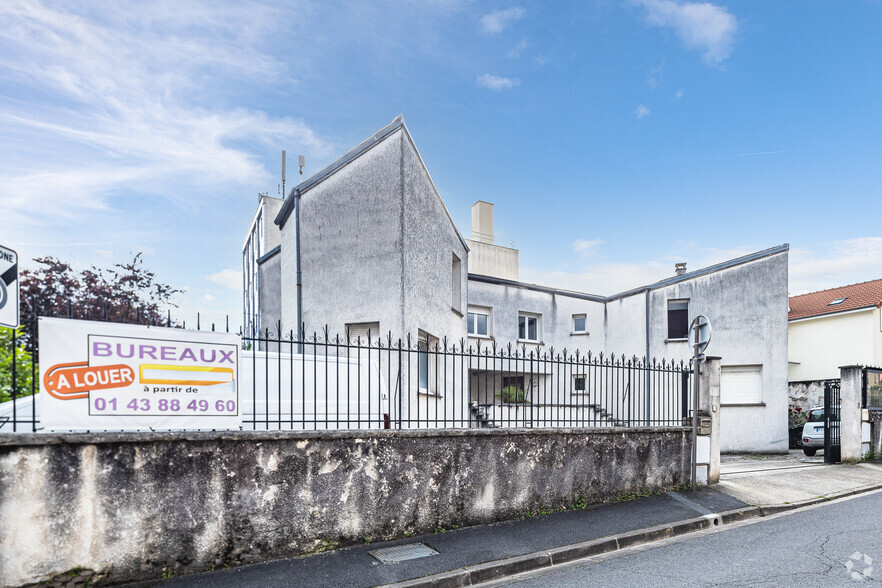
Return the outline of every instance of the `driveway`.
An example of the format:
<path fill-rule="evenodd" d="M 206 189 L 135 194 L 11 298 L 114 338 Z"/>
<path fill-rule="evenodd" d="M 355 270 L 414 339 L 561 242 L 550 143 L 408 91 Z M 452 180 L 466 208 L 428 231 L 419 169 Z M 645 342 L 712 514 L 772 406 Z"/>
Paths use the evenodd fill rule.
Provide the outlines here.
<path fill-rule="evenodd" d="M 875 463 L 843 464 L 829 465 L 823 464 L 823 456 L 806 457 L 801 450 L 793 450 L 784 455 L 721 455 L 721 482 L 713 487 L 749 504 L 766 505 L 792 503 L 849 490 L 857 490 L 882 484 L 882 465 Z"/>

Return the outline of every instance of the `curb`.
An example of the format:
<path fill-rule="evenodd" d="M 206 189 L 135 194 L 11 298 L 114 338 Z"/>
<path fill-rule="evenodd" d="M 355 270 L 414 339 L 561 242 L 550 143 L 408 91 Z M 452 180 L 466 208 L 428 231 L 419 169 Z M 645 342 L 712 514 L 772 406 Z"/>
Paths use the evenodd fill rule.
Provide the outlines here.
<path fill-rule="evenodd" d="M 504 559 L 481 563 L 402 582 L 387 584 L 382 588 L 457 588 L 470 586 L 526 572 L 558 565 L 593 556 L 609 553 L 627 548 L 750 519 L 768 516 L 875 490 L 882 489 L 882 484 L 874 484 L 803 501 L 767 506 L 752 506 L 715 513 L 670 524 L 647 528 Z"/>
<path fill-rule="evenodd" d="M 761 516 L 767 516 L 804 507 L 831 501 L 876 490 L 882 489 L 882 484 L 872 484 L 838 492 L 798 502 L 756 507 L 761 511 Z"/>

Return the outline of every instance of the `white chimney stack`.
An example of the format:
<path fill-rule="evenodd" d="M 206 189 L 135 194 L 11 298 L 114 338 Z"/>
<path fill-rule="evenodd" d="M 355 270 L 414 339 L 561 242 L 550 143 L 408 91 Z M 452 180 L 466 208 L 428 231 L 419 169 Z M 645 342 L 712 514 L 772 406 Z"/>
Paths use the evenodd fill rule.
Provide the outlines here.
<path fill-rule="evenodd" d="M 686 266 L 687 266 L 686 262 L 682 262 L 678 263 L 675 263 L 675 275 L 679 275 L 677 276 L 684 275 L 687 271 Z"/>
<path fill-rule="evenodd" d="M 482 201 L 478 201 L 471 207 L 472 213 L 472 240 L 479 242 L 490 244 L 494 244 L 493 211 L 494 204 Z"/>

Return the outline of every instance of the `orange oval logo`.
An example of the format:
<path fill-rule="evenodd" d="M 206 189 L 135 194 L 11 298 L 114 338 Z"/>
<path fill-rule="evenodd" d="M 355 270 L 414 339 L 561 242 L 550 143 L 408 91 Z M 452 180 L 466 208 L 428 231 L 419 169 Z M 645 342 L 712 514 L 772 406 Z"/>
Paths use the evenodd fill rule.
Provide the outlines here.
<path fill-rule="evenodd" d="M 130 366 L 122 364 L 99 366 L 89 366 L 82 362 L 76 363 L 57 364 L 46 371 L 43 377 L 43 387 L 53 397 L 64 400 L 83 398 L 87 398 L 89 391 L 129 386 L 134 383 L 135 372 Z"/>

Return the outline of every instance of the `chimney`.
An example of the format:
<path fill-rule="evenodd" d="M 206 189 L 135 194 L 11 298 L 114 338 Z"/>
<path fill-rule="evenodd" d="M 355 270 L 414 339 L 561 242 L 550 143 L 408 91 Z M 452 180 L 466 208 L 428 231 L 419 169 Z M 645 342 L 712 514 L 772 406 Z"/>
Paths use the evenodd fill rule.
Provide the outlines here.
<path fill-rule="evenodd" d="M 479 201 L 472 205 L 472 240 L 489 244 L 494 244 L 493 213 L 493 204 L 483 201 Z"/>
<path fill-rule="evenodd" d="M 684 275 L 687 271 L 686 266 L 687 266 L 686 262 L 682 262 L 678 263 L 675 263 L 675 275 L 680 276 L 680 275 Z"/>

